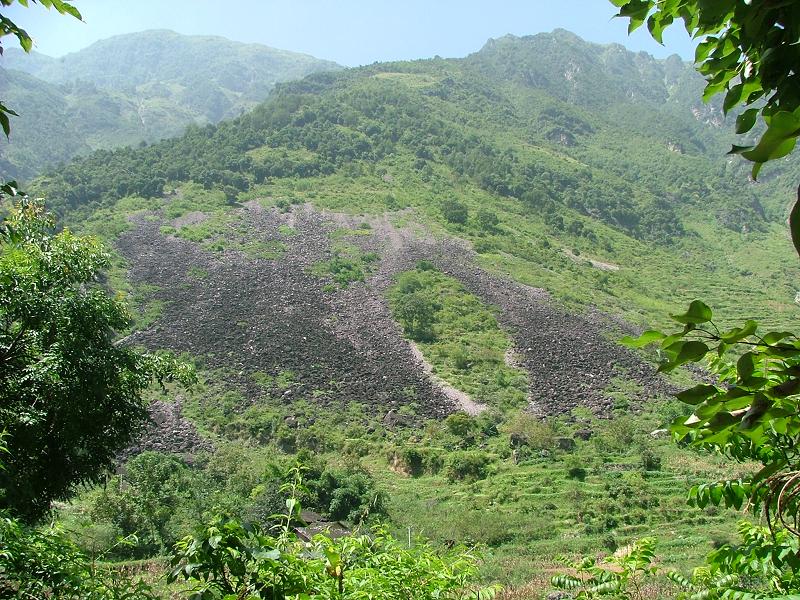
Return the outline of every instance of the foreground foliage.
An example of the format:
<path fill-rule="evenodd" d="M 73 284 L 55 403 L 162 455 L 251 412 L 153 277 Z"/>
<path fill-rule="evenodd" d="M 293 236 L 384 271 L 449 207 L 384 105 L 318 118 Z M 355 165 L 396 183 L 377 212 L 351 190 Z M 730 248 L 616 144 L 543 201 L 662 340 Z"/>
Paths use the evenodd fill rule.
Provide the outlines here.
<path fill-rule="evenodd" d="M 3 513 L 0 517 L 0 597 L 25 599 L 36 598 L 72 598 L 84 600 L 152 600 L 156 598 L 144 582 L 130 579 L 104 564 L 91 560 L 76 547 L 62 530 L 56 527 L 49 527 L 39 530 L 29 527 Z"/>
<path fill-rule="evenodd" d="M 741 105 L 750 107 L 736 118 L 736 134 L 745 134 L 753 129 L 760 113 L 764 118 L 767 128 L 756 145 L 734 146 L 731 152 L 741 154 L 754 163 L 753 176 L 757 175 L 763 163 L 784 157 L 794 149 L 800 130 L 800 85 L 794 72 L 800 53 L 796 43 L 800 35 L 800 13 L 792 2 L 780 2 L 725 0 L 710 2 L 699 0 L 668 1 L 644 0 L 611 0 L 620 10 L 619 16 L 630 19 L 629 31 L 633 31 L 646 22 L 652 36 L 661 43 L 664 29 L 679 19 L 683 20 L 687 32 L 701 41 L 697 48 L 695 58 L 699 72 L 707 78 L 707 85 L 703 95 L 704 101 L 719 93 L 725 93 L 724 112 Z"/>
<path fill-rule="evenodd" d="M 143 353 L 115 342 L 115 332 L 126 328 L 130 320 L 122 298 L 111 296 L 97 283 L 110 257 L 95 238 L 75 236 L 67 230 L 52 235 L 53 221 L 41 202 L 20 197 L 0 227 L 0 429 L 8 433 L 9 456 L 5 470 L 0 471 L 0 486 L 6 493 L 0 499 L 0 508 L 8 508 L 27 521 L 37 521 L 49 508 L 52 501 L 68 499 L 78 484 L 96 482 L 112 464 L 115 455 L 129 443 L 147 414 L 140 394 L 155 380 L 175 378 L 189 383 L 193 373 L 168 356 Z M 3 193 L 14 196 L 17 192 L 11 185 L 4 186 Z"/>
<path fill-rule="evenodd" d="M 753 510 L 762 509 L 769 523 L 776 518 L 786 527 L 798 534 L 798 498 L 800 478 L 797 449 L 800 435 L 800 341 L 792 332 L 776 331 L 760 334 L 756 322 L 750 319 L 743 326 L 721 331 L 714 322 L 712 310 L 701 301 L 693 301 L 685 314 L 673 315 L 673 319 L 685 327 L 669 335 L 655 330 L 646 331 L 637 340 L 626 338 L 628 345 L 638 346 L 659 342 L 662 359 L 660 370 L 671 371 L 681 365 L 706 359 L 717 379 L 713 384 L 702 383 L 676 394 L 678 399 L 692 407 L 692 415 L 675 419 L 671 428 L 677 439 L 698 448 L 719 453 L 741 461 L 750 460 L 763 464 L 763 468 L 749 478 L 720 481 L 701 486 L 691 492 L 691 501 L 702 507 L 709 503 L 740 508 L 747 503 Z"/>
<path fill-rule="evenodd" d="M 759 462 L 763 467 L 748 477 L 730 478 L 695 486 L 689 493 L 689 502 L 700 508 L 712 505 L 741 509 L 747 507 L 764 515 L 769 527 L 760 527 L 744 521 L 739 525 L 740 545 L 726 544 L 708 555 L 706 565 L 695 569 L 690 579 L 673 573 L 668 576 L 684 590 L 680 598 L 769 598 L 800 593 L 800 560 L 797 553 L 800 548 L 800 468 L 797 451 L 800 434 L 800 341 L 793 333 L 782 331 L 759 334 L 757 322 L 750 320 L 741 327 L 722 330 L 714 323 L 712 309 L 696 299 L 686 312 L 671 316 L 683 328 L 670 334 L 653 330 L 646 331 L 636 339 L 626 338 L 624 342 L 635 348 L 658 343 L 662 371 L 672 371 L 684 364 L 705 361 L 715 376 L 713 383 L 700 383 L 677 394 L 678 399 L 692 407 L 692 415 L 677 417 L 669 428 L 680 443 L 738 460 Z M 565 590 L 584 586 L 578 597 L 590 598 L 602 595 L 630 598 L 630 585 L 616 573 L 595 572 L 593 560 L 585 559 L 576 567 L 590 572 L 590 585 L 585 588 L 586 580 L 567 575 L 554 578 L 552 584 Z"/>
<path fill-rule="evenodd" d="M 467 551 L 453 551 L 441 555 L 425 542 L 406 547 L 394 539 L 383 529 L 376 529 L 372 535 L 354 535 L 333 540 L 320 534 L 306 544 L 285 529 L 278 538 L 265 534 L 257 526 L 245 527 L 235 521 L 217 518 L 199 535 L 188 537 L 177 544 L 171 579 L 182 578 L 194 584 L 191 600 L 208 600 L 233 597 L 263 600 L 283 598 L 304 599 L 349 599 L 424 600 L 437 598 L 468 599 L 490 599 L 497 590 L 493 587 L 480 589 L 471 585 L 477 575 L 477 557 Z"/>

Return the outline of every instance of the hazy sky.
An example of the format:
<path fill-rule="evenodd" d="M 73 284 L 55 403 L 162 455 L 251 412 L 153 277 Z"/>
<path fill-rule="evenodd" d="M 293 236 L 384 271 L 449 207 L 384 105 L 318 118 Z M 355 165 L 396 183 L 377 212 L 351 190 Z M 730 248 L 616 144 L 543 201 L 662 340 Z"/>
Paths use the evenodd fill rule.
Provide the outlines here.
<path fill-rule="evenodd" d="M 159 28 L 169 29 L 186 34 L 214 34 L 245 42 L 256 42 L 283 49 L 303 52 L 351 66 L 389 60 L 464 56 L 479 49 L 488 39 L 509 33 L 525 35 L 564 27 L 593 42 L 619 42 L 634 50 L 644 50 L 661 57 L 676 53 L 689 60 L 693 55 L 693 45 L 680 25 L 676 24 L 665 38 L 666 47 L 659 46 L 642 30 L 628 38 L 624 21 L 611 18 L 615 11 L 609 0 L 180 0 L 73 0 L 85 19 L 83 23 L 35 5 L 27 9 L 15 5 L 2 11 L 35 38 L 37 51 L 54 56 L 76 51 L 100 39 L 123 33 Z M 12 44 L 11 38 L 5 37 L 4 44 Z"/>

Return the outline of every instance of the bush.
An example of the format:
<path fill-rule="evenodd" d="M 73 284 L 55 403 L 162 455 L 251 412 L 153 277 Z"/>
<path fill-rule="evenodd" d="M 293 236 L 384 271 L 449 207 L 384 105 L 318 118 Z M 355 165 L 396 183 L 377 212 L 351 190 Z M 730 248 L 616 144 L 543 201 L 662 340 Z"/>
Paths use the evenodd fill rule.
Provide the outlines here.
<path fill-rule="evenodd" d="M 481 208 L 476 215 L 476 222 L 480 228 L 486 231 L 494 231 L 499 223 L 499 219 L 494 212 L 486 208 Z"/>
<path fill-rule="evenodd" d="M 492 461 L 489 455 L 483 452 L 475 451 L 460 451 L 452 454 L 449 459 L 447 469 L 447 476 L 450 481 L 456 481 L 461 480 L 474 481 L 486 478 L 489 472 L 489 467 Z"/>
<path fill-rule="evenodd" d="M 426 543 L 416 543 L 411 548 L 393 539 L 385 530 L 377 529 L 369 536 L 346 536 L 335 540 L 316 535 L 308 547 L 288 530 L 279 540 L 264 534 L 257 528 L 246 528 L 237 522 L 216 518 L 199 536 L 186 538 L 178 544 L 171 562 L 174 568 L 169 578 L 172 582 L 180 577 L 190 582 L 197 598 L 249 598 L 256 600 L 297 597 L 331 598 L 354 600 L 366 597 L 388 600 L 429 600 L 460 597 L 489 598 L 496 596 L 497 588 L 477 588 L 474 583 L 478 574 L 476 557 L 460 549 L 439 553 Z"/>
<path fill-rule="evenodd" d="M 0 598 L 76 598 L 96 600 L 153 600 L 157 599 L 146 584 L 126 578 L 112 570 L 97 566 L 84 555 L 77 548 L 59 528 L 48 527 L 37 530 L 26 526 L 2 513 L 0 519 Z"/>
<path fill-rule="evenodd" d="M 128 461 L 124 474 L 114 476 L 94 503 L 92 514 L 95 519 L 113 524 L 124 536 L 137 535 L 139 542 L 136 547 L 118 549 L 120 555 L 147 556 L 170 548 L 178 538 L 176 531 L 183 528 L 176 522 L 186 499 L 191 496 L 192 480 L 188 467 L 175 457 L 155 452 L 145 452 Z"/>
<path fill-rule="evenodd" d="M 366 471 L 359 469 L 346 470 L 326 468 L 320 472 L 312 467 L 307 473 L 306 486 L 309 492 L 308 502 L 311 508 L 319 509 L 329 518 L 336 520 L 343 520 L 353 523 L 359 523 L 370 517 L 380 517 L 386 514 L 387 495 L 376 487 L 372 476 Z"/>
<path fill-rule="evenodd" d="M 497 248 L 496 244 L 489 240 L 480 239 L 473 242 L 473 248 L 476 253 L 481 254 L 487 254 L 492 252 L 496 250 Z"/>
<path fill-rule="evenodd" d="M 443 216 L 449 223 L 458 224 L 466 224 L 469 216 L 467 206 L 455 199 L 449 199 L 442 202 L 441 208 Z"/>
<path fill-rule="evenodd" d="M 405 332 L 411 339 L 422 342 L 433 340 L 435 336 L 433 326 L 436 321 L 436 313 L 442 307 L 431 294 L 423 290 L 400 294 L 395 303 L 395 313 Z"/>
<path fill-rule="evenodd" d="M 554 449 L 556 445 L 557 432 L 550 421 L 543 421 L 533 415 L 526 413 L 520 413 L 506 423 L 506 432 L 509 434 L 511 445 L 517 447 L 526 447 L 533 451 L 550 450 Z"/>
<path fill-rule="evenodd" d="M 462 439 L 468 437 L 472 432 L 475 427 L 475 420 L 466 413 L 459 411 L 448 416 L 444 422 L 447 429 L 450 433 Z"/>
<path fill-rule="evenodd" d="M 575 456 L 571 456 L 565 461 L 565 465 L 567 472 L 567 478 L 574 479 L 581 481 L 585 480 L 587 473 L 584 462 Z"/>
<path fill-rule="evenodd" d="M 370 451 L 370 445 L 366 440 L 359 438 L 346 440 L 343 450 L 345 455 L 360 458 L 368 455 Z"/>
<path fill-rule="evenodd" d="M 394 457 L 399 458 L 404 469 L 413 477 L 417 477 L 427 473 L 433 475 L 439 473 L 444 466 L 443 452 L 437 448 L 412 446 L 410 447 L 405 447 L 394 452 Z"/>
<path fill-rule="evenodd" d="M 641 466 L 644 471 L 661 471 L 662 461 L 661 457 L 648 447 L 644 447 L 641 452 Z"/>

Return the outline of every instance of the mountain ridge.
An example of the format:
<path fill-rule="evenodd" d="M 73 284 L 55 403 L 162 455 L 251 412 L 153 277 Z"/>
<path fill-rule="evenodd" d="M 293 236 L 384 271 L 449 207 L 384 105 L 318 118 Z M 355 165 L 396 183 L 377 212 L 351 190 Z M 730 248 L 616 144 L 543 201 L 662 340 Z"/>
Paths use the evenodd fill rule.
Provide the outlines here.
<path fill-rule="evenodd" d="M 0 163 L 6 177 L 28 178 L 55 164 L 92 149 L 103 149 L 150 142 L 180 134 L 188 124 L 212 123 L 241 114 L 266 98 L 278 82 L 303 76 L 318 70 L 339 69 L 339 65 L 303 54 L 280 50 L 257 44 L 245 44 L 214 36 L 184 36 L 168 30 L 151 30 L 98 41 L 85 49 L 57 59 L 38 54 L 31 56 L 11 48 L 0 61 L 2 76 L 0 83 L 4 100 L 21 115 L 8 144 L 0 148 Z M 43 143 L 48 131 L 69 131 L 54 147 Z M 15 71 L 25 72 L 38 81 L 16 75 Z M 38 119 L 23 119 L 26 113 L 39 115 Z M 40 92 L 47 89 L 44 100 Z"/>

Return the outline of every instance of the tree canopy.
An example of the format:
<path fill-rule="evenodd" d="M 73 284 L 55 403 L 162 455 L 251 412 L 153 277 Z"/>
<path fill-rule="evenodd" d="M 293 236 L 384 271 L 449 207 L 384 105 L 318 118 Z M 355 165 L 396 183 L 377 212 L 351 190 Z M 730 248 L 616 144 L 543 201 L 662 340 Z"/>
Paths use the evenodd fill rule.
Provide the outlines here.
<path fill-rule="evenodd" d="M 791 1 L 739 0 L 610 0 L 620 10 L 617 16 L 629 19 L 629 32 L 646 23 L 651 35 L 660 43 L 665 29 L 679 19 L 683 20 L 687 33 L 700 40 L 695 57 L 698 71 L 706 77 L 707 85 L 702 98 L 707 101 L 716 94 L 725 93 L 723 107 L 726 113 L 737 107 L 746 107 L 736 118 L 736 134 L 745 134 L 753 130 L 760 114 L 766 127 L 756 143 L 732 146 L 730 154 L 739 154 L 753 163 L 752 175 L 755 179 L 764 163 L 785 157 L 795 148 L 800 131 L 800 75 L 797 71 L 800 55 L 800 5 Z M 800 255 L 800 196 L 790 216 L 790 228 L 795 249 Z"/>
<path fill-rule="evenodd" d="M 0 431 L 6 431 L 9 454 L 0 473 L 0 488 L 6 493 L 0 500 L 0 508 L 9 508 L 30 522 L 42 517 L 53 500 L 67 499 L 77 484 L 97 481 L 137 431 L 147 413 L 140 394 L 155 378 L 177 377 L 188 382 L 191 373 L 167 356 L 143 353 L 115 342 L 115 333 L 128 326 L 128 315 L 121 297 L 113 297 L 98 284 L 98 277 L 110 258 L 96 239 L 74 235 L 68 230 L 51 235 L 53 221 L 40 202 L 19 197 L 0 231 Z M 16 191 L 8 186 L 3 186 L 6 193 Z"/>

